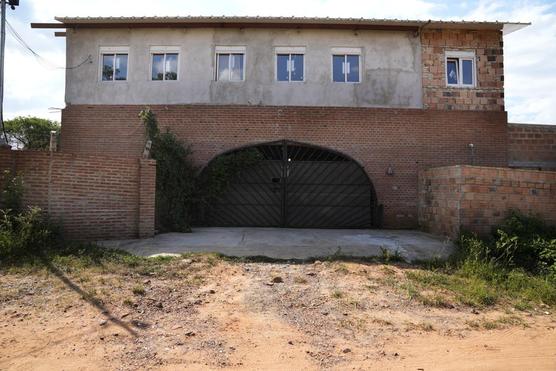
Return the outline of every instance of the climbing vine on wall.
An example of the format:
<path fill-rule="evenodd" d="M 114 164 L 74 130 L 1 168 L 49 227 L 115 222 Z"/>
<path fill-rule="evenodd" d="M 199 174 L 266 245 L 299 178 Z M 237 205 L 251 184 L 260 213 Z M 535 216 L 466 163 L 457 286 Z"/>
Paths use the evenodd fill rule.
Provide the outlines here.
<path fill-rule="evenodd" d="M 151 152 L 151 157 L 157 161 L 156 192 L 156 218 L 157 228 L 162 232 L 186 232 L 191 231 L 191 225 L 200 212 L 204 213 L 211 203 L 217 199 L 228 187 L 232 179 L 240 173 L 242 169 L 255 165 L 262 157 L 260 153 L 255 150 L 244 150 L 220 156 L 213 161 L 201 173 L 199 168 L 195 166 L 191 157 L 192 151 L 191 146 L 180 140 L 171 131 L 161 132 L 155 115 L 148 107 L 140 112 L 139 116 L 144 123 L 147 138 L 152 141 Z"/>

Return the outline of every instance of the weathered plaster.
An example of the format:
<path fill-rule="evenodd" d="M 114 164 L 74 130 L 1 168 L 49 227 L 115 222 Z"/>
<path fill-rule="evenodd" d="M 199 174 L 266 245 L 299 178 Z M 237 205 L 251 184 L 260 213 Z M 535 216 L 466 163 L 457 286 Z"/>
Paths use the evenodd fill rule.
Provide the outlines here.
<path fill-rule="evenodd" d="M 67 41 L 67 62 L 69 66 L 80 64 L 90 53 L 93 62 L 67 71 L 66 86 L 66 103 L 71 104 L 230 104 L 324 106 L 399 107 L 422 108 L 421 47 L 419 38 L 408 32 L 326 30 L 238 29 L 208 29 L 86 29 L 68 30 Z M 246 79 L 242 82 L 224 82 L 214 81 L 214 49 L 216 45 L 246 46 Z M 331 47 L 361 47 L 362 81 L 356 85 L 331 82 Z M 305 82 L 289 83 L 275 81 L 275 46 L 306 46 L 305 58 L 306 70 Z M 100 82 L 99 77 L 99 50 L 100 46 L 130 46 L 128 82 Z M 179 81 L 150 81 L 150 46 L 180 46 Z"/>

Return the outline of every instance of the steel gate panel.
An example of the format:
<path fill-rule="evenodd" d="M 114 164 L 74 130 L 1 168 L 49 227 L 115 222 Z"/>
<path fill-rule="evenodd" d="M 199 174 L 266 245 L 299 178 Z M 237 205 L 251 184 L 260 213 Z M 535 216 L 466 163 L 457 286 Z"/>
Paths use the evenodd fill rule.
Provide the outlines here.
<path fill-rule="evenodd" d="M 354 161 L 333 151 L 291 142 L 283 141 L 250 147 L 243 150 L 257 150 L 262 158 L 257 164 L 241 170 L 230 183 L 228 188 L 209 209 L 206 225 L 214 226 L 266 227 L 323 228 L 367 228 L 372 226 L 375 204 L 373 187 L 363 168 Z"/>

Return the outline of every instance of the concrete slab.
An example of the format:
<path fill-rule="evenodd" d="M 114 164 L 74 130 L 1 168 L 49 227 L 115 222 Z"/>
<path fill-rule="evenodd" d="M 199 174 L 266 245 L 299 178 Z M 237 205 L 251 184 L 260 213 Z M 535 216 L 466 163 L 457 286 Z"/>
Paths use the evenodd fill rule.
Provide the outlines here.
<path fill-rule="evenodd" d="M 279 259 L 297 259 L 322 258 L 337 254 L 358 257 L 370 257 L 382 255 L 382 248 L 394 253 L 398 252 L 402 257 L 409 261 L 437 258 L 447 258 L 454 250 L 453 244 L 446 240 L 420 231 L 400 230 L 352 230 L 257 228 L 195 228 L 192 233 L 171 233 L 161 234 L 149 239 L 138 240 L 100 241 L 103 246 L 122 249 L 141 256 L 150 256 L 164 254 L 181 254 L 191 252 L 215 252 L 237 257 L 262 256 Z"/>

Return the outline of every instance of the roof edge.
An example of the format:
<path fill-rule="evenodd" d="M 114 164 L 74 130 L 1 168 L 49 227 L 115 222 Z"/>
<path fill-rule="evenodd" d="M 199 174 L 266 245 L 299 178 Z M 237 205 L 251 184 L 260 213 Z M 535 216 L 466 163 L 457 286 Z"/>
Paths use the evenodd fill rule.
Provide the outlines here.
<path fill-rule="evenodd" d="M 417 20 L 385 19 L 348 18 L 290 17 L 206 16 L 161 17 L 155 16 L 151 17 L 54 17 L 60 23 L 32 23 L 31 28 L 122 28 L 195 27 L 261 27 L 268 28 L 272 27 L 289 28 L 335 28 L 358 29 L 385 29 L 414 30 L 425 26 L 429 28 L 482 30 L 501 30 L 506 35 L 530 25 L 530 23 L 511 22 L 469 21 Z"/>

